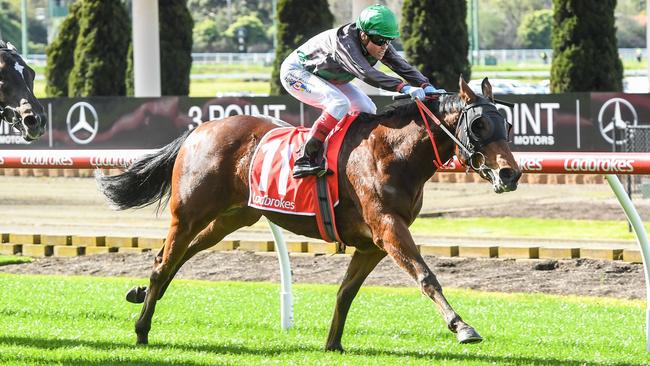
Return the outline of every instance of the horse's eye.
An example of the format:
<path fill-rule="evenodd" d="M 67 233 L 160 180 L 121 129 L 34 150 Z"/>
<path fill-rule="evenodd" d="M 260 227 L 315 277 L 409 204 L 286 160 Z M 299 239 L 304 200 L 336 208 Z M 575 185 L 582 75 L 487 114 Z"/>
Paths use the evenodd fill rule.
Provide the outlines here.
<path fill-rule="evenodd" d="M 484 127 L 484 123 L 482 119 L 479 119 L 477 120 L 471 124 L 471 129 L 474 134 L 479 135 L 481 135 L 480 134 Z"/>

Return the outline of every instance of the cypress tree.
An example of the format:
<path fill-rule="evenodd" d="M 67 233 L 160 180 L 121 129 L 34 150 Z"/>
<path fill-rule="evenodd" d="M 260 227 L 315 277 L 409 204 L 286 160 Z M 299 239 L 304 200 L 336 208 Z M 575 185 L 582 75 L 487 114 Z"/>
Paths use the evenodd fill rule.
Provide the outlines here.
<path fill-rule="evenodd" d="M 74 54 L 74 65 L 68 81 L 69 96 L 106 96 L 125 95 L 126 90 L 125 85 L 126 58 L 131 31 L 128 14 L 124 6 L 120 0 L 84 0 L 81 4 L 79 23 L 79 34 Z"/>
<path fill-rule="evenodd" d="M 191 15 L 186 5 L 187 0 L 159 0 L 160 53 L 161 61 L 161 91 L 162 95 L 188 95 L 190 83 L 190 71 L 192 63 L 191 53 L 193 41 L 192 38 L 192 32 L 194 23 Z"/>
<path fill-rule="evenodd" d="M 130 40 L 127 52 L 127 67 L 125 75 L 125 79 L 126 95 L 129 96 L 135 96 L 134 79 L 134 73 L 133 50 L 133 42 Z"/>
<path fill-rule="evenodd" d="M 74 64 L 74 51 L 79 30 L 78 19 L 81 7 L 81 2 L 76 2 L 71 5 L 69 9 L 69 13 L 60 26 L 57 36 L 53 41 L 46 49 L 47 62 L 46 75 L 46 92 L 47 96 L 52 97 L 68 96 L 68 79 L 70 72 Z"/>
<path fill-rule="evenodd" d="M 401 39 L 407 60 L 427 77 L 435 87 L 451 90 L 456 90 L 458 86 L 458 79 L 461 73 L 467 81 L 471 75 L 471 67 L 467 58 L 469 46 L 467 25 L 466 21 L 467 11 L 466 0 L 449 0 L 445 1 L 429 0 L 405 0 L 402 9 L 401 32 Z"/>
<path fill-rule="evenodd" d="M 278 0 L 277 5 L 277 24 L 276 37 L 277 43 L 271 81 L 271 95 L 287 94 L 280 82 L 280 67 L 285 58 L 299 46 L 315 35 L 332 27 L 333 20 L 333 16 L 329 9 L 327 0 L 313 0 L 309 1 L 299 0 Z"/>
<path fill-rule="evenodd" d="M 581 0 L 553 0 L 554 24 L 552 37 L 553 57 L 551 71 L 551 89 L 552 93 L 591 91 L 622 91 L 623 65 L 618 55 L 614 13 L 616 6 L 616 0 L 585 1 Z"/>

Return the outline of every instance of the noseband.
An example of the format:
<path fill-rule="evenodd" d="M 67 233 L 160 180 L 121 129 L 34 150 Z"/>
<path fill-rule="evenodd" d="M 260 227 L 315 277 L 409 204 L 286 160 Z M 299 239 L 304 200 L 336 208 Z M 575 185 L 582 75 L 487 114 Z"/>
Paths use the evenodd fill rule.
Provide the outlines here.
<path fill-rule="evenodd" d="M 4 106 L 0 111 L 0 121 L 4 121 L 8 123 L 12 127 L 16 128 L 21 129 L 21 123 L 20 123 L 22 119 L 18 110 L 15 108 L 8 106 Z"/>

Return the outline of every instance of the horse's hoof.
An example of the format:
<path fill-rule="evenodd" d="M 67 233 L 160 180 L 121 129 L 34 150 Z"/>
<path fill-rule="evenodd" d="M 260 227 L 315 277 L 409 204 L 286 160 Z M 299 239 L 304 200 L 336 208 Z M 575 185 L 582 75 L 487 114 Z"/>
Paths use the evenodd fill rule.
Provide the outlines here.
<path fill-rule="evenodd" d="M 139 345 L 147 345 L 148 343 L 148 335 L 139 335 L 138 333 L 137 337 L 137 341 L 136 344 Z"/>
<path fill-rule="evenodd" d="M 126 296 L 126 300 L 131 303 L 143 303 L 145 299 L 147 287 L 145 286 L 139 286 L 131 289 L 127 292 Z"/>
<path fill-rule="evenodd" d="M 343 353 L 344 351 L 344 350 L 341 344 L 339 343 L 340 344 L 326 345 L 325 350 L 329 352 L 336 352 Z"/>
<path fill-rule="evenodd" d="M 465 326 L 458 330 L 456 335 L 458 340 L 460 344 L 480 343 L 483 339 L 473 328 L 469 326 Z"/>

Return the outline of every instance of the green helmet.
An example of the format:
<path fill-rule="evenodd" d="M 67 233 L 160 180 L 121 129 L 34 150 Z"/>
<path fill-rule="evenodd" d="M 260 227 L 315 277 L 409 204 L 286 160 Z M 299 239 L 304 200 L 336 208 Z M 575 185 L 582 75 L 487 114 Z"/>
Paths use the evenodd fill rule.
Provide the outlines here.
<path fill-rule="evenodd" d="M 400 36 L 398 24 L 396 17 L 392 11 L 385 6 L 377 4 L 374 4 L 364 9 L 356 20 L 356 26 L 368 35 L 379 35 L 379 36 L 392 39 Z"/>

